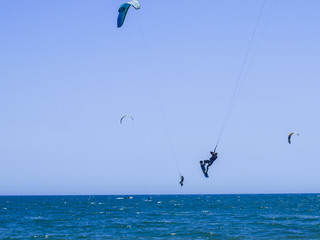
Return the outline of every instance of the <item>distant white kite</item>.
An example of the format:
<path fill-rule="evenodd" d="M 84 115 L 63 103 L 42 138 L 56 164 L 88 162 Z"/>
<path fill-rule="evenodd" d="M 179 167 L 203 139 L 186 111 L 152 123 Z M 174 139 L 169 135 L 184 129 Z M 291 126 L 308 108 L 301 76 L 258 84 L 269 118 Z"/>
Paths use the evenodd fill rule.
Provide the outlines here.
<path fill-rule="evenodd" d="M 130 118 L 131 118 L 132 121 L 134 121 L 134 118 L 130 115 L 125 115 L 123 116 L 122 116 L 120 120 L 120 124 L 122 124 L 123 119 L 127 117 Z"/>

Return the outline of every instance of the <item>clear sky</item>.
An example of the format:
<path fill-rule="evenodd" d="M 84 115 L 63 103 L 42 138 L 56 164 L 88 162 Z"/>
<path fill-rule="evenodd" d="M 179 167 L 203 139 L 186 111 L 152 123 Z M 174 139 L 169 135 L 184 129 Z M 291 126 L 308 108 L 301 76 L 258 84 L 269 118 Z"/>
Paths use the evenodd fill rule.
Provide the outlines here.
<path fill-rule="evenodd" d="M 141 10 L 130 9 L 123 27 L 117 30 L 116 19 L 121 1 L 107 0 L 86 1 L 82 0 L 1 0 L 0 8 L 0 194 L 156 194 L 285 193 L 320 192 L 319 122 L 320 86 L 320 0 L 266 0 L 249 53 L 243 83 L 218 147 L 219 157 L 209 172 L 210 179 L 204 178 L 199 166 L 199 161 L 208 158 L 217 141 L 248 46 L 261 8 L 262 0 L 196 1 L 141 1 Z M 300 136 L 294 136 L 290 146 L 286 140 L 290 131 L 298 131 Z M 119 121 L 123 114 L 132 114 L 135 122 L 126 119 L 121 126 Z M 179 186 L 179 170 L 185 177 L 185 186 Z"/>

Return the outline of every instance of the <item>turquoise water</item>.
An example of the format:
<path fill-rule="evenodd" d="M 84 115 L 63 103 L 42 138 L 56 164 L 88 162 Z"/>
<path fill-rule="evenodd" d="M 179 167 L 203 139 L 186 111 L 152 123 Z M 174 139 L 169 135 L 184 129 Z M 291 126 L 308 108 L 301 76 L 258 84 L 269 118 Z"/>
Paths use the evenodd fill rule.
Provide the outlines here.
<path fill-rule="evenodd" d="M 0 197 L 0 239 L 320 239 L 320 195 L 314 194 L 289 194 L 287 195 L 173 195 L 135 196 L 131 199 L 127 199 L 126 196 L 41 196 L 19 197 Z"/>

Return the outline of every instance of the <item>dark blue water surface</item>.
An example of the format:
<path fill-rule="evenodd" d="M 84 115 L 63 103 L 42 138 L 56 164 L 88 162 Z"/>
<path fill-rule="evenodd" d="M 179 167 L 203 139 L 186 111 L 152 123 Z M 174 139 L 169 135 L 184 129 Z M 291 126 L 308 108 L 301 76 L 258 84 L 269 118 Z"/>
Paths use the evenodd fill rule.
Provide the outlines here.
<path fill-rule="evenodd" d="M 320 194 L 289 194 L 287 195 L 168 195 L 146 196 L 134 196 L 130 200 L 124 196 L 60 196 L 0 197 L 0 239 L 320 239 Z"/>

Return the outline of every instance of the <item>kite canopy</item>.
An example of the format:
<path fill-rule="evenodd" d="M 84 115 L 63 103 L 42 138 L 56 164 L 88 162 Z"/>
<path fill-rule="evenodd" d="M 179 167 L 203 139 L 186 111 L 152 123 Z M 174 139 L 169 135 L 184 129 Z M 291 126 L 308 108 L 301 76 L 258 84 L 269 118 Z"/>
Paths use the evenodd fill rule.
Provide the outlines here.
<path fill-rule="evenodd" d="M 136 0 L 132 0 L 128 2 L 127 3 L 132 5 L 136 10 L 137 8 L 137 10 L 141 8 L 141 7 L 140 3 Z"/>
<path fill-rule="evenodd" d="M 122 124 L 123 119 L 127 117 L 130 118 L 131 118 L 132 121 L 134 121 L 134 118 L 130 115 L 125 115 L 123 116 L 122 116 L 120 120 L 120 124 Z"/>
<path fill-rule="evenodd" d="M 131 5 L 137 10 L 141 7 L 139 2 L 136 0 L 132 0 L 130 1 L 125 3 L 120 6 L 118 11 L 119 13 L 117 22 L 117 26 L 118 28 L 122 27 L 123 24 L 126 17 L 126 15 Z"/>
<path fill-rule="evenodd" d="M 293 134 L 295 134 L 299 136 L 299 133 L 297 132 L 293 132 L 289 134 L 288 139 L 289 144 L 291 144 L 291 138 Z"/>

